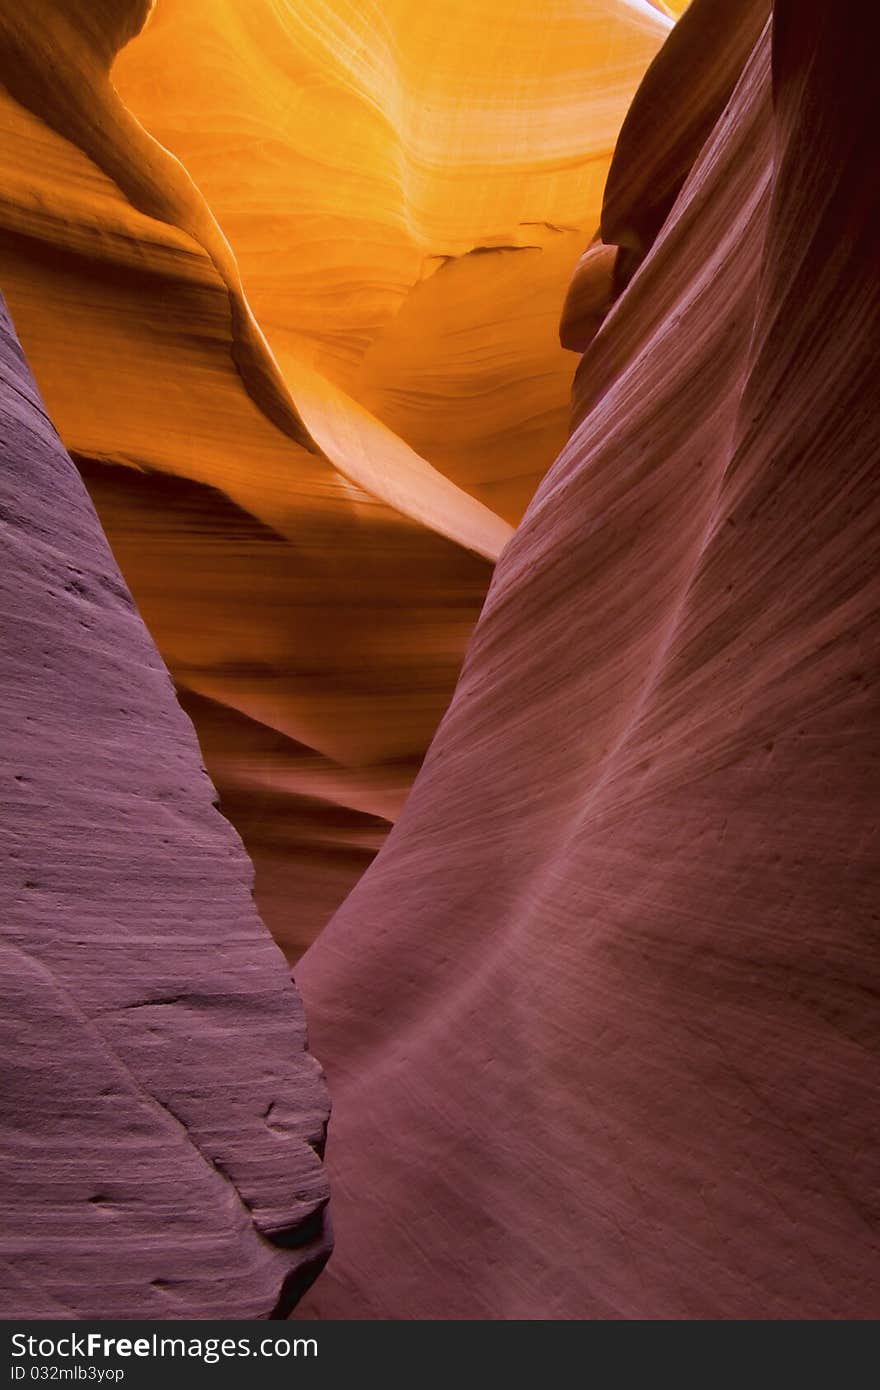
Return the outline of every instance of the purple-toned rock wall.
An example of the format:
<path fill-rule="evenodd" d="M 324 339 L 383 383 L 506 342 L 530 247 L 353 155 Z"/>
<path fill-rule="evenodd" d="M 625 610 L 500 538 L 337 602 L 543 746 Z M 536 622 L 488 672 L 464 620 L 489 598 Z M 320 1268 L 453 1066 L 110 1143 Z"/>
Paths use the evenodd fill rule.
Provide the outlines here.
<path fill-rule="evenodd" d="M 252 869 L 236 834 L 219 813 L 192 727 L 119 573 L 84 486 L 49 421 L 0 300 L 0 669 L 4 722 L 0 816 L 0 909 L 3 997 L 0 1015 L 0 1248 L 3 1314 L 21 1317 L 251 1317 L 286 1312 L 328 1256 L 327 1184 L 320 1158 L 329 1103 L 320 1069 L 307 1050 L 302 1008 L 281 954 L 256 914 L 251 895 Z"/>
<path fill-rule="evenodd" d="M 391 838 L 297 970 L 336 1108 L 328 1147 L 338 1244 L 332 1264 L 301 1306 L 328 1318 L 873 1318 L 880 1312 L 880 1055 L 877 806 L 880 739 L 877 537 L 880 526 L 880 189 L 876 169 L 876 56 L 880 19 L 825 0 L 780 0 L 703 149 L 685 139 L 668 165 L 677 129 L 701 130 L 699 113 L 680 112 L 679 47 L 662 52 L 628 122 L 631 132 L 671 118 L 668 143 L 633 147 L 658 159 L 675 204 L 650 246 L 655 216 L 628 216 L 628 199 L 655 182 L 617 178 L 619 243 L 645 256 L 584 355 L 576 378 L 574 431 L 501 558 L 451 706 Z M 684 36 L 709 55 L 720 40 L 712 5 L 698 4 Z M 571 308 L 592 315 L 599 295 L 579 294 Z M 715 109 L 718 79 L 710 67 L 703 93 Z M 685 152 L 695 160 L 676 195 Z"/>

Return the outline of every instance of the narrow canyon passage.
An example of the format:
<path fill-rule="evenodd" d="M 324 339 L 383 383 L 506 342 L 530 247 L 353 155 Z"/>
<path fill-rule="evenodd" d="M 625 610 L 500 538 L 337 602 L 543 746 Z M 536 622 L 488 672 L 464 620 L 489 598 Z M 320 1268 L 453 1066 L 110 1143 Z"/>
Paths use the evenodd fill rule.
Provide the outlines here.
<path fill-rule="evenodd" d="M 6 742 L 1 807 L 4 976 L 0 1255 L 6 1316 L 360 1320 L 845 1320 L 880 1316 L 877 825 L 880 244 L 873 73 L 880 23 L 865 7 L 812 0 L 454 0 L 442 6 L 386 0 L 0 0 L 0 610 Z"/>

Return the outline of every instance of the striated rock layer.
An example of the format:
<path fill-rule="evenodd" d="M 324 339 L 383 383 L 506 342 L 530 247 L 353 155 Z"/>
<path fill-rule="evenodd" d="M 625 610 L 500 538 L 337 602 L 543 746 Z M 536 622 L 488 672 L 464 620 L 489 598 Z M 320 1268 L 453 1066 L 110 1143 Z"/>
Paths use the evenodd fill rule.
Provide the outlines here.
<path fill-rule="evenodd" d="M 3 1006 L 0 1012 L 2 1176 L 0 1206 L 0 1308 L 4 1317 L 254 1317 L 287 1311 L 327 1258 L 326 1180 L 320 1159 L 328 1105 L 320 1068 L 308 1053 L 301 1005 L 280 953 L 254 912 L 251 869 L 236 834 L 215 809 L 216 795 L 200 763 L 196 738 L 110 553 L 87 493 L 51 426 L 0 300 L 0 666 L 6 736 L 3 756 L 0 903 Z"/>
<path fill-rule="evenodd" d="M 81 469 L 123 572 L 201 736 L 209 770 L 256 863 L 258 903 L 279 941 L 295 956 L 342 899 L 386 835 L 448 701 L 495 562 L 536 483 L 565 440 L 573 359 L 557 342 L 558 309 L 574 260 L 595 231 L 611 149 L 634 88 L 671 24 L 648 0 L 489 0 L 426 5 L 419 0 L 303 0 L 157 0 L 17 0 L 0 0 L 0 279 L 51 416 Z"/>
<path fill-rule="evenodd" d="M 695 0 L 681 48 L 661 56 L 634 108 L 631 129 L 651 130 L 674 202 L 659 228 L 641 169 L 608 185 L 615 229 L 632 227 L 637 269 L 582 361 L 575 388 L 575 429 L 501 560 L 451 705 L 391 839 L 302 963 L 299 977 L 336 1102 L 330 1152 L 339 1249 L 306 1306 L 325 1317 L 864 1318 L 880 1315 L 877 845 L 878 631 L 880 203 L 873 144 L 878 19 L 818 0 L 778 0 L 730 96 L 687 172 L 680 159 L 729 76 L 714 56 L 701 72 L 704 108 L 683 110 L 674 75 L 692 43 L 712 55 L 720 6 Z M 603 296 L 595 286 L 570 312 L 592 314 Z M 737 22 L 752 26 L 758 6 L 743 5 Z"/>

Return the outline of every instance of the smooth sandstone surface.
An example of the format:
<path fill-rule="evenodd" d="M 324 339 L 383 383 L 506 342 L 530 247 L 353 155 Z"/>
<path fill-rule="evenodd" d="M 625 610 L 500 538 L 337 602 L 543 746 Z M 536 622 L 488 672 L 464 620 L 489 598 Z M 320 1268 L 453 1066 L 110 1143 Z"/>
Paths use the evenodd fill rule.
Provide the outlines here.
<path fill-rule="evenodd" d="M 575 388 L 575 428 L 500 561 L 453 700 L 390 840 L 298 968 L 316 1047 L 327 1068 L 335 1106 L 329 1149 L 338 1248 L 302 1307 L 304 1315 L 369 1318 L 871 1318 L 880 1315 L 878 988 L 880 984 L 876 834 L 880 393 L 880 189 L 876 180 L 874 63 L 880 26 L 869 10 L 811 0 L 776 0 L 773 39 L 768 22 L 652 244 L 582 360 Z M 677 92 L 658 84 L 657 117 L 674 122 L 656 149 L 678 149 Z M 712 45 L 712 8 L 697 0 L 689 15 Z"/>
<path fill-rule="evenodd" d="M 611 150 L 634 89 L 672 24 L 649 0 L 494 0 L 435 5 L 344 0 L 43 0 L 0 0 L 0 280 L 50 415 L 83 474 L 122 570 L 200 735 L 210 774 L 255 863 L 257 902 L 276 937 L 293 959 L 342 900 L 387 834 L 448 701 L 495 562 L 539 479 L 565 440 L 574 357 L 558 343 L 558 313 L 574 262 L 595 233 Z"/>
<path fill-rule="evenodd" d="M 183 160 L 230 239 L 252 308 L 298 398 L 298 365 L 308 362 L 371 410 L 442 472 L 515 522 L 539 479 L 565 439 L 572 360 L 560 350 L 556 334 L 559 300 L 574 260 L 596 228 L 609 157 L 633 91 L 670 26 L 646 0 L 553 0 L 539 9 L 526 0 L 452 0 L 441 6 L 405 0 L 312 0 L 294 4 L 249 0 L 161 0 L 141 38 L 121 53 L 112 75 L 124 101 L 158 139 Z"/>
<path fill-rule="evenodd" d="M 6 1318 L 242 1318 L 284 1314 L 322 1266 L 331 1245 L 324 1214 L 328 1191 L 321 1159 L 329 1100 L 319 1066 L 307 1051 L 302 1009 L 281 954 L 256 914 L 251 893 L 253 873 L 237 836 L 215 808 L 216 794 L 202 767 L 194 730 L 175 700 L 173 686 L 116 566 L 85 488 L 49 421 L 0 299 L 0 666 L 4 716 L 0 875 L 3 1002 L 0 1019 L 3 1084 L 0 1090 L 0 1310 Z"/>

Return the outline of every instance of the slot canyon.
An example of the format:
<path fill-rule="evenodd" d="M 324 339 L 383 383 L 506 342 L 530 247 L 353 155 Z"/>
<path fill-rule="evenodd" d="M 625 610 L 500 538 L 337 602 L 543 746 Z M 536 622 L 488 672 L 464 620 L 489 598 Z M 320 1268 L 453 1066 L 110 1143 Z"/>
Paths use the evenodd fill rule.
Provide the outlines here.
<path fill-rule="evenodd" d="M 880 1316 L 880 713 L 878 709 L 880 470 L 880 190 L 873 67 L 880 17 L 860 0 L 546 0 L 0 0 L 0 685 L 3 701 L 0 1309 L 5 1318 L 428 1320 L 871 1320 Z"/>

